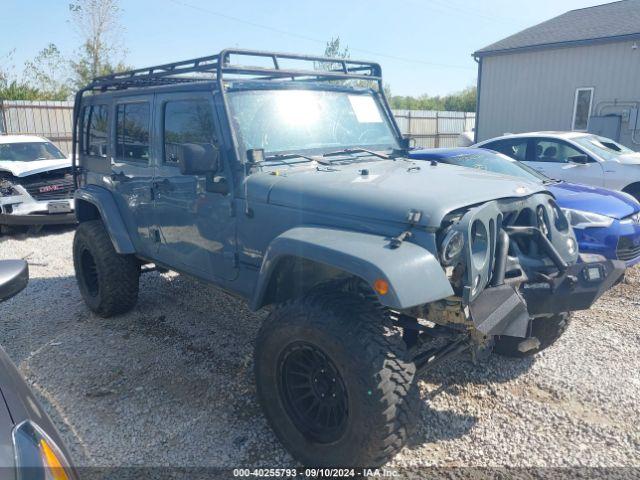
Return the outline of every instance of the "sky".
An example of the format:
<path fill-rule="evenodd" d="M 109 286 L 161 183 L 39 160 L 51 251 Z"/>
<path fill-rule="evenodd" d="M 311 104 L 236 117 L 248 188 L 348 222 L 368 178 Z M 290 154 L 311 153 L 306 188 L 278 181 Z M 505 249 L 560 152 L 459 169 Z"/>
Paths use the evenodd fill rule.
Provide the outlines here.
<path fill-rule="evenodd" d="M 476 84 L 477 66 L 471 55 L 474 51 L 512 34 L 570 10 L 605 3 L 601 0 L 536 0 L 530 1 L 498 0 L 322 0 L 313 2 L 301 0 L 210 0 L 121 0 L 123 30 L 119 37 L 126 64 L 136 68 L 213 54 L 226 47 L 232 47 L 314 54 L 323 54 L 326 41 L 339 35 L 342 44 L 349 47 L 351 58 L 376 61 L 382 65 L 384 77 L 394 95 L 447 94 Z M 13 50 L 11 63 L 16 74 L 20 74 L 25 61 L 31 59 L 52 41 L 66 55 L 72 55 L 80 43 L 79 36 L 69 23 L 68 0 L 0 0 L 0 58 L 6 64 L 7 54 Z"/>

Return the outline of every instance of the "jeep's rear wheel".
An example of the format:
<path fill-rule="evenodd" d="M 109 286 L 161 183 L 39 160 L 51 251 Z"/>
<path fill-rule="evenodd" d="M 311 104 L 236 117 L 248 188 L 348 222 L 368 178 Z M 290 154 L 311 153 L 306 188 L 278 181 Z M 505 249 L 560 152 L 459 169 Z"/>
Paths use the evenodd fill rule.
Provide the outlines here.
<path fill-rule="evenodd" d="M 346 293 L 319 291 L 304 298 L 289 301 L 277 307 L 264 322 L 257 340 L 254 360 L 258 395 L 266 416 L 277 436 L 292 455 L 307 466 L 371 466 L 383 464 L 402 448 L 415 424 L 420 403 L 415 377 L 415 367 L 408 357 L 401 333 L 379 309 L 356 296 Z"/>
<path fill-rule="evenodd" d="M 82 223 L 77 228 L 74 240 L 73 249 L 74 264 L 77 282 L 82 296 L 89 308 L 102 317 L 108 317 L 129 311 L 137 301 L 139 285 L 140 265 L 137 259 L 131 255 L 121 255 L 116 252 L 108 235 L 101 221 L 95 220 Z"/>
<path fill-rule="evenodd" d="M 517 358 L 524 358 L 535 354 L 553 345 L 562 335 L 566 330 L 570 322 L 570 313 L 562 313 L 548 317 L 533 318 L 531 328 L 531 336 L 537 338 L 539 342 L 538 346 L 523 352 L 519 350 L 519 346 L 524 339 L 515 337 L 505 336 L 496 337 L 494 347 L 494 351 L 500 355 Z"/>

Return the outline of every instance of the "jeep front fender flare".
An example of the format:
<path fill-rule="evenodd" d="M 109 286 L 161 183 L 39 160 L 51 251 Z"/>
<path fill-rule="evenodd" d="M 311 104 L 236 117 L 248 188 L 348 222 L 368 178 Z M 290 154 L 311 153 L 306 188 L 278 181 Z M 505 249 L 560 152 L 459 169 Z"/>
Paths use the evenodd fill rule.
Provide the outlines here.
<path fill-rule="evenodd" d="M 280 259 L 287 257 L 297 257 L 331 266 L 358 277 L 371 286 L 378 279 L 385 279 L 389 285 L 389 292 L 384 295 L 377 294 L 381 304 L 394 309 L 404 309 L 442 299 L 455 294 L 441 266 L 432 253 L 416 244 L 405 242 L 397 249 L 390 248 L 388 239 L 379 235 L 319 227 L 296 227 L 285 232 L 274 239 L 269 246 L 264 256 L 255 291 L 249 307 L 256 310 L 264 305 L 265 294 L 271 277 Z"/>
<path fill-rule="evenodd" d="M 82 208 L 77 208 L 81 202 L 86 202 L 94 206 L 98 211 L 117 253 L 122 254 L 135 254 L 135 249 L 118 209 L 112 194 L 107 189 L 94 185 L 89 185 L 75 191 L 76 215 L 79 222 L 84 220 L 81 216 Z"/>

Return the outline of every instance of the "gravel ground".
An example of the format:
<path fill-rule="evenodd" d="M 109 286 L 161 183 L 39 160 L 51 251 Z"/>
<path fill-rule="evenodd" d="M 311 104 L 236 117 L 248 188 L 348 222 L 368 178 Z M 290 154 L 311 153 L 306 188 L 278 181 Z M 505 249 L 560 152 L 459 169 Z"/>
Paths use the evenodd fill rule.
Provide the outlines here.
<path fill-rule="evenodd" d="M 172 273 L 143 275 L 138 306 L 130 313 L 107 321 L 89 313 L 76 287 L 71 258 L 72 230 L 49 228 L 36 237 L 0 237 L 0 258 L 27 258 L 31 265 L 31 281 L 26 291 L 0 306 L 0 341 L 39 396 L 66 441 L 77 464 L 89 466 L 149 466 L 283 467 L 295 465 L 270 431 L 257 403 L 252 374 L 253 341 L 265 313 L 253 313 L 242 303 L 213 288 Z M 424 403 L 419 431 L 391 465 L 397 467 L 428 466 L 605 467 L 640 466 L 640 432 L 636 424 L 640 414 L 640 331 L 638 327 L 640 268 L 629 270 L 626 282 L 614 288 L 589 311 L 577 314 L 567 333 L 552 348 L 529 359 L 515 360 L 493 356 L 485 364 L 473 365 L 467 357 L 456 358 L 426 377 L 420 384 Z"/>

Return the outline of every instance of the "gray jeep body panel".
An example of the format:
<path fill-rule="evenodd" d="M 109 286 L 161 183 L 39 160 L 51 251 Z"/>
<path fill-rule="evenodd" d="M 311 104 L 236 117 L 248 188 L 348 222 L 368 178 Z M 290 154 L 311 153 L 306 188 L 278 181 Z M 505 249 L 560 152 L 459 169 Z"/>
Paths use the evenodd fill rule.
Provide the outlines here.
<path fill-rule="evenodd" d="M 390 308 L 403 309 L 427 303 L 447 297 L 454 293 L 448 280 L 437 259 L 427 250 L 418 245 L 406 242 L 395 249 L 391 248 L 388 240 L 378 235 L 319 227 L 296 227 L 285 232 L 274 239 L 265 253 L 254 295 L 250 305 L 252 309 L 260 308 L 263 304 L 264 295 L 273 273 L 279 261 L 285 257 L 302 258 L 333 267 L 358 277 L 372 286 L 377 279 L 386 280 L 389 284 L 389 292 L 385 295 L 378 295 L 379 301 Z"/>
<path fill-rule="evenodd" d="M 105 188 L 95 185 L 88 185 L 83 188 L 79 189 L 75 192 L 76 206 L 81 202 L 87 202 L 95 206 L 99 212 L 106 229 L 109 234 L 116 251 L 121 254 L 132 254 L 137 253 L 135 249 L 118 208 L 111 192 Z M 78 221 L 82 221 L 82 208 L 76 207 L 76 214 L 78 217 Z"/>
<path fill-rule="evenodd" d="M 330 171 L 317 170 L 315 165 L 306 165 L 263 167 L 263 173 L 254 173 L 246 179 L 249 200 L 266 201 L 271 204 L 307 211 L 320 211 L 338 217 L 358 217 L 378 221 L 406 223 L 408 210 L 416 210 L 421 212 L 420 226 L 439 228 L 445 215 L 454 210 L 501 198 L 514 197 L 525 197 L 545 190 L 544 186 L 507 176 L 445 164 L 432 165 L 400 158 L 395 160 L 380 160 L 336 166 Z M 363 169 L 367 169 L 368 175 L 360 174 Z M 277 169 L 278 175 L 268 174 Z"/>

